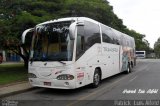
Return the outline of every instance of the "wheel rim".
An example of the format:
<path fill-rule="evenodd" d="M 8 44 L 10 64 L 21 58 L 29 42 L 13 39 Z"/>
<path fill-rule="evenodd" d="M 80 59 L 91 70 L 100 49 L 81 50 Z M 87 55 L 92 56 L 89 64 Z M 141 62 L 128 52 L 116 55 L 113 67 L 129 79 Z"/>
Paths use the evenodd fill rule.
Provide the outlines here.
<path fill-rule="evenodd" d="M 100 77 L 98 73 L 96 73 L 94 77 L 94 81 L 95 85 L 98 85 L 100 80 Z"/>
<path fill-rule="evenodd" d="M 128 65 L 127 71 L 129 74 L 130 70 L 129 66 Z"/>

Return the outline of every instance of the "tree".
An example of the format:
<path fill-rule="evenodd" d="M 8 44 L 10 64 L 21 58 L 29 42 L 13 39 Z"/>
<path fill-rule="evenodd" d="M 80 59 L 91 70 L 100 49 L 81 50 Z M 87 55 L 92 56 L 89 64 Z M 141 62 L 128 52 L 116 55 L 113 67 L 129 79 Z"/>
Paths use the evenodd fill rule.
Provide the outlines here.
<path fill-rule="evenodd" d="M 29 52 L 30 43 L 32 42 L 25 44 L 21 44 L 21 36 L 24 30 L 35 26 L 35 25 L 44 21 L 53 19 L 59 17 L 58 13 L 59 14 L 62 14 L 61 11 L 60 7 L 57 6 L 62 5 L 62 0 L 61 1 L 57 0 L 52 1 L 46 0 L 34 0 L 36 1 L 28 0 L 15 0 L 17 1 L 11 0 L 3 0 L 1 1 L 0 2 L 0 44 L 1 44 L 0 49 L 3 49 L 10 50 L 15 53 L 22 57 L 23 61 L 24 59 L 25 67 L 27 68 L 29 56 Z M 22 50 L 23 48 L 23 52 L 22 54 Z"/>
<path fill-rule="evenodd" d="M 6 49 L 11 50 L 23 58 L 26 68 L 29 57 L 29 49 L 30 43 L 28 43 L 24 45 L 21 44 L 21 36 L 24 30 L 29 29 L 27 28 L 32 28 L 37 24 L 45 21 L 52 20 L 58 18 L 65 17 L 69 17 L 82 16 L 91 18 L 116 29 L 125 33 L 135 38 L 136 44 L 136 48 L 137 50 L 148 49 L 148 43 L 143 42 L 144 35 L 137 32 L 133 30 L 129 30 L 124 24 L 123 26 L 123 21 L 117 17 L 117 16 L 113 11 L 113 7 L 109 5 L 109 2 L 105 0 L 1 0 L 0 3 L 0 46 L 1 44 L 0 49 Z M 20 52 L 22 48 L 25 53 Z"/>
<path fill-rule="evenodd" d="M 160 58 L 160 38 L 157 38 L 159 39 L 155 42 L 154 47 L 154 51 L 156 55 L 156 57 Z"/>

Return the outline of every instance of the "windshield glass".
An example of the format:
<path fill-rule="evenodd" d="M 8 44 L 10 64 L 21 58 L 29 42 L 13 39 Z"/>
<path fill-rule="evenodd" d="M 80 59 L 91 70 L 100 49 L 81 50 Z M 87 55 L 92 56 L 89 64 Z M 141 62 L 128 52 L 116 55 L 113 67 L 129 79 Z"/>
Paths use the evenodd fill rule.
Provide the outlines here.
<path fill-rule="evenodd" d="M 67 21 L 63 22 L 51 23 L 40 25 L 38 25 L 35 29 L 32 41 L 32 44 L 30 58 L 33 61 L 72 61 L 73 54 L 73 50 L 74 40 L 71 40 L 69 34 L 69 27 L 72 22 L 73 21 Z"/>

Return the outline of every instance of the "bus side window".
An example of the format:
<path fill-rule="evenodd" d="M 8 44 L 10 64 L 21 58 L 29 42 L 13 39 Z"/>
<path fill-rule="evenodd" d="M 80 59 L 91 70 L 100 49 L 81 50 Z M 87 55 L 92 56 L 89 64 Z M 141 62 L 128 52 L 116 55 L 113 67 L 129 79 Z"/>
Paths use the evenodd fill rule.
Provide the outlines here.
<path fill-rule="evenodd" d="M 114 38 L 114 44 L 119 45 L 120 45 L 120 43 L 119 39 L 117 35 L 115 35 Z"/>
<path fill-rule="evenodd" d="M 90 47 L 97 43 L 101 43 L 100 30 L 99 25 L 88 21 L 85 21 L 85 27 L 84 25 L 85 33 L 85 50 L 89 49 Z"/>
<path fill-rule="evenodd" d="M 77 42 L 76 59 L 77 59 L 82 55 L 83 55 L 86 50 L 87 50 L 92 46 L 97 43 L 101 43 L 100 30 L 99 25 L 88 21 L 85 21 L 85 22 L 84 26 L 77 26 Z"/>
<path fill-rule="evenodd" d="M 76 47 L 77 45 L 76 50 L 76 59 L 78 59 L 82 54 L 83 56 L 83 54 L 85 51 L 85 44 L 84 31 L 84 26 L 78 26 L 77 29 L 77 42 Z"/>
<path fill-rule="evenodd" d="M 108 43 L 114 44 L 113 34 L 112 30 L 108 27 L 103 25 L 101 25 L 102 31 L 102 36 L 103 42 Z"/>
<path fill-rule="evenodd" d="M 77 39 L 77 47 L 79 51 L 84 51 L 84 36 L 79 36 L 78 34 Z"/>
<path fill-rule="evenodd" d="M 122 45 L 123 47 L 127 46 L 127 42 L 125 37 L 122 35 Z"/>
<path fill-rule="evenodd" d="M 114 32 L 114 38 L 113 36 L 114 40 L 114 44 L 119 45 L 120 45 L 120 32 L 116 31 L 118 30 L 112 29 L 113 34 Z"/>

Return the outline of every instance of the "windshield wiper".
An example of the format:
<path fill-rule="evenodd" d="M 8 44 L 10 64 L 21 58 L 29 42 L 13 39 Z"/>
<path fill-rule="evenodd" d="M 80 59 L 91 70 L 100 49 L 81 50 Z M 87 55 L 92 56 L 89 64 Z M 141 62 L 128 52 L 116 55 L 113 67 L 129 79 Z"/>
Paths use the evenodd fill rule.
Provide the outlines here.
<path fill-rule="evenodd" d="M 34 59 L 32 57 L 30 60 L 30 63 L 31 65 Z"/>
<path fill-rule="evenodd" d="M 42 58 L 38 61 L 44 61 L 42 62 L 47 61 L 52 61 L 47 58 L 43 59 L 45 58 L 42 59 Z M 30 60 L 30 64 L 34 63 L 32 62 L 38 59 L 32 58 Z M 56 61 L 64 65 L 66 65 L 66 63 L 62 61 Z"/>
<path fill-rule="evenodd" d="M 40 59 L 33 57 L 30 59 L 30 64 L 31 64 L 35 61 L 40 61 Z M 42 60 L 41 59 L 41 61 L 42 61 Z"/>
<path fill-rule="evenodd" d="M 66 63 L 61 61 L 59 61 L 57 62 L 64 64 L 62 65 L 66 65 Z"/>

